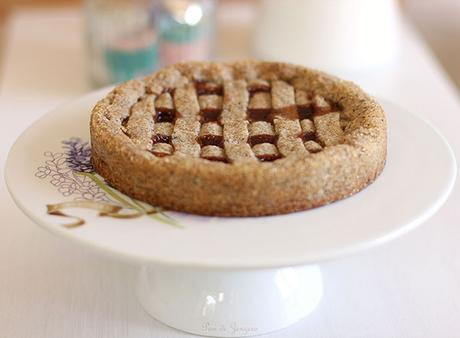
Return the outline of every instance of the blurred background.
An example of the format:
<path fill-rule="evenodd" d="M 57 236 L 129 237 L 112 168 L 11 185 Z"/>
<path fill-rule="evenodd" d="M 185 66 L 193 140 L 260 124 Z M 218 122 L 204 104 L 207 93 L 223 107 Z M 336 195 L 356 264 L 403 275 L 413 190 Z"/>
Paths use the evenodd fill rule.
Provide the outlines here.
<path fill-rule="evenodd" d="M 83 70 L 89 88 L 98 87 L 143 75 L 165 65 L 184 60 L 228 59 L 248 57 L 291 61 L 322 69 L 343 76 L 363 72 L 390 62 L 404 46 L 404 40 L 398 35 L 399 16 L 403 15 L 421 34 L 459 89 L 460 83 L 460 1 L 456 0 L 325 0 L 115 0 L 0 0 L 0 62 L 4 62 L 8 38 L 13 39 L 9 34 L 27 34 L 28 30 L 46 30 L 40 37 L 46 36 L 49 41 L 36 41 L 23 51 L 31 58 L 42 57 L 42 53 L 62 53 L 62 59 Z M 62 49 L 57 51 L 53 41 L 61 43 Z"/>
<path fill-rule="evenodd" d="M 0 0 L 0 112 L 2 119 L 0 135 L 0 174 L 3 178 L 4 161 L 13 142 L 28 125 L 58 105 L 100 86 L 143 74 L 163 65 L 183 59 L 233 59 L 251 57 L 292 61 L 325 70 L 354 81 L 383 102 L 388 100 L 433 123 L 449 141 L 458 160 L 460 156 L 460 103 L 458 93 L 460 86 L 460 0 L 230 0 L 184 1 L 114 0 Z M 385 248 L 324 265 L 324 271 L 330 287 L 319 310 L 306 321 L 287 331 L 286 336 L 300 337 L 313 332 L 315 337 L 457 337 L 460 330 L 459 284 L 460 266 L 458 206 L 460 199 L 458 184 L 445 206 L 427 225 Z M 27 337 L 179 337 L 174 332 L 150 319 L 133 299 L 129 286 L 131 272 L 124 267 L 64 243 L 31 225 L 14 205 L 4 184 L 0 184 L 1 239 L 0 252 L 0 336 L 12 338 Z M 431 178 L 423 177 L 420 184 Z"/>

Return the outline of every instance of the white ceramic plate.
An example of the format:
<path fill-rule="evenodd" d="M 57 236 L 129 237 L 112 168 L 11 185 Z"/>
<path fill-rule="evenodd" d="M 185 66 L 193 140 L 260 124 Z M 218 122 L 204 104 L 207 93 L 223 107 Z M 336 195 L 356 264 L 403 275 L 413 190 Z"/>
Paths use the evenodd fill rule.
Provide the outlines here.
<path fill-rule="evenodd" d="M 157 221 L 147 216 L 130 219 L 119 219 L 98 216 L 96 212 L 83 209 L 69 209 L 69 213 L 78 215 L 86 220 L 86 225 L 70 229 L 61 225 L 70 219 L 46 214 L 46 204 L 85 198 L 112 201 L 92 180 L 70 173 L 63 152 L 62 142 L 76 136 L 89 142 L 88 120 L 91 108 L 104 93 L 100 91 L 88 95 L 48 113 L 23 133 L 12 148 L 7 162 L 6 179 L 10 191 L 17 204 L 31 219 L 51 232 L 101 251 L 137 262 L 196 267 L 243 268 L 277 267 L 315 262 L 351 253 L 383 243 L 408 231 L 424 221 L 440 208 L 451 191 L 456 175 L 456 165 L 452 151 L 442 136 L 426 122 L 388 102 L 382 102 L 388 118 L 389 138 L 387 165 L 379 178 L 365 190 L 349 198 L 317 209 L 278 216 L 251 218 L 226 218 L 204 217 L 172 212 L 166 213 L 181 224 L 180 228 Z M 86 156 L 85 149 L 78 148 L 80 143 L 73 142 L 70 147 Z"/>

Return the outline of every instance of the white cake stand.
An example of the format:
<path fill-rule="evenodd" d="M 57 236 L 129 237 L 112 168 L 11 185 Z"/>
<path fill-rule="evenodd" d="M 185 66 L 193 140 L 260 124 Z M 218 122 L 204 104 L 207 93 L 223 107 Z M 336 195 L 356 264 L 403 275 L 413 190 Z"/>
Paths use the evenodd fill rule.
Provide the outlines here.
<path fill-rule="evenodd" d="M 148 313 L 169 326 L 196 334 L 225 337 L 248 336 L 262 334 L 283 328 L 308 315 L 320 302 L 323 290 L 320 268 L 316 265 L 324 260 L 339 257 L 381 244 L 409 231 L 435 213 L 446 200 L 453 186 L 456 175 L 456 165 L 452 151 L 442 136 L 428 123 L 388 102 L 382 102 L 388 117 L 389 129 L 388 159 L 385 170 L 375 183 L 353 197 L 317 209 L 280 216 L 253 218 L 225 218 L 203 217 L 177 213 L 169 213 L 126 219 L 98 216 L 95 212 L 84 209 L 65 209 L 67 213 L 77 216 L 86 221 L 81 227 L 67 228 L 61 224 L 76 220 L 47 214 L 45 205 L 78 199 L 101 200 L 113 204 L 117 202 L 93 181 L 96 176 L 76 174 L 69 170 L 61 142 L 75 136 L 89 141 L 88 127 L 89 111 L 103 92 L 95 92 L 47 114 L 23 133 L 10 152 L 6 168 L 6 181 L 12 196 L 24 213 L 44 228 L 58 235 L 117 258 L 126 260 L 139 266 L 137 289 L 138 298 Z M 78 141 L 70 140 L 67 151 L 80 152 L 74 161 L 84 161 L 88 154 Z M 172 226 L 166 217 L 172 217 L 180 226 Z"/>

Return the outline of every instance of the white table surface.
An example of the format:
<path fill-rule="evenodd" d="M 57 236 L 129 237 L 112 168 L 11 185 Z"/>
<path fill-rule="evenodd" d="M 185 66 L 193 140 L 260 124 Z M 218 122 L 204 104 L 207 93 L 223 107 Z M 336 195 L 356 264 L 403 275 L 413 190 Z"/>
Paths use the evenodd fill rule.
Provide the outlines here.
<path fill-rule="evenodd" d="M 326 292 L 322 302 L 315 312 L 296 325 L 266 337 L 383 337 L 460 337 L 460 188 L 457 184 L 449 201 L 435 216 L 415 231 L 382 247 L 322 265 Z M 137 303 L 133 291 L 134 268 L 95 254 L 42 231 L 21 213 L 11 200 L 2 181 L 0 188 L 0 337 L 15 338 L 109 337 L 114 338 L 167 338 L 192 336 L 167 327 L 148 316 Z M 9 148 L 22 130 L 48 110 L 65 101 L 90 90 L 85 81 L 83 48 L 79 32 L 81 17 L 76 10 L 34 11 L 20 10 L 10 19 L 7 47 L 1 78 L 0 95 L 1 128 L 0 137 L 0 168 L 3 177 L 4 162 Z M 401 32 L 405 42 L 401 55 L 392 63 L 380 68 L 348 76 L 373 94 L 390 100 L 432 121 L 448 139 L 460 159 L 460 107 L 456 91 L 431 54 L 409 26 Z M 231 33 L 221 51 L 232 57 L 244 56 L 243 48 L 248 39 L 230 41 Z M 235 12 L 227 11 L 227 19 Z"/>

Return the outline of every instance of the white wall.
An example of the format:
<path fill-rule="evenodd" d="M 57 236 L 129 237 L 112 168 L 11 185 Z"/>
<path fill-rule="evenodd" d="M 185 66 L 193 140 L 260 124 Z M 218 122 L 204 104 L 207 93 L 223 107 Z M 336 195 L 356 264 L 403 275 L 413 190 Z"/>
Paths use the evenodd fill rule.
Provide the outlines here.
<path fill-rule="evenodd" d="M 460 91 L 460 0 L 405 0 L 406 4 L 406 13 L 425 38 L 454 82 L 455 82 Z"/>

